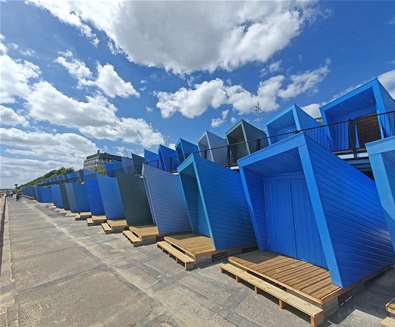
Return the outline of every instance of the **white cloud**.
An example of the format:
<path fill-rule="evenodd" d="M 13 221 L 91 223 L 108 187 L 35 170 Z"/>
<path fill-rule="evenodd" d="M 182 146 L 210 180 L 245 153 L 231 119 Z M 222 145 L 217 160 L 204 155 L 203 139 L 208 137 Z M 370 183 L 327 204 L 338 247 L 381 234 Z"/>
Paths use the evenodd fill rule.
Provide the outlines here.
<path fill-rule="evenodd" d="M 134 143 L 149 147 L 163 143 L 163 137 L 160 132 L 155 131 L 151 125 L 141 118 L 119 118 L 116 113 L 118 109 L 103 96 L 87 97 L 85 102 L 79 101 L 67 96 L 62 93 L 49 83 L 45 81 L 35 84 L 32 91 L 27 98 L 27 108 L 31 117 L 41 121 L 47 121 L 53 124 L 79 129 L 80 132 L 86 136 L 98 139 L 119 140 L 129 143 Z"/>
<path fill-rule="evenodd" d="M 239 115 L 252 113 L 258 111 L 266 112 L 275 110 L 279 108 L 278 102 L 279 98 L 289 98 L 294 97 L 306 92 L 313 92 L 317 90 L 317 85 L 325 78 L 329 71 L 328 64 L 314 70 L 291 75 L 289 82 L 284 75 L 277 75 L 259 83 L 256 94 L 251 93 L 240 85 L 227 85 L 220 79 L 213 80 L 194 85 L 194 87 L 189 89 L 183 87 L 174 92 L 155 92 L 158 99 L 157 106 L 161 110 L 162 117 L 169 118 L 177 112 L 188 118 L 194 118 L 200 116 L 210 108 L 218 108 L 223 105 L 231 105 Z"/>
<path fill-rule="evenodd" d="M 279 96 L 286 99 L 294 97 L 303 93 L 307 91 L 311 91 L 316 92 L 316 85 L 320 83 L 327 75 L 329 72 L 329 65 L 330 61 L 327 59 L 327 63 L 323 66 L 311 71 L 307 71 L 301 74 L 291 75 L 290 77 L 291 83 L 284 89 L 279 91 Z"/>
<path fill-rule="evenodd" d="M 103 2 L 83 1 L 79 2 L 69 1 L 29 0 L 39 6 L 45 8 L 62 21 L 76 27 L 91 40 L 96 38 L 92 31 L 90 24 L 105 32 L 114 43 L 115 47 L 121 49 L 131 61 L 149 66 L 163 67 L 177 73 L 187 73 L 198 70 L 207 70 L 212 71 L 219 67 L 230 70 L 250 62 L 266 62 L 272 55 L 286 47 L 293 39 L 301 33 L 307 21 L 315 16 L 314 1 L 286 1 L 206 2 L 167 2 L 109 1 Z"/>
<path fill-rule="evenodd" d="M 2 168 L 0 173 L 1 185 L 3 187 L 11 186 L 15 183 L 22 183 L 37 177 L 47 172 L 52 169 L 59 168 L 63 166 L 78 168 L 82 168 L 83 159 L 88 155 L 96 152 L 96 145 L 88 139 L 82 136 L 72 133 L 67 133 L 59 134 L 53 133 L 24 131 L 16 128 L 0 128 L 0 137 L 3 145 L 7 146 L 6 155 L 0 158 Z"/>
<path fill-rule="evenodd" d="M 380 75 L 378 78 L 385 88 L 386 88 L 393 98 L 395 98 L 395 69 L 390 71 L 389 71 Z"/>
<path fill-rule="evenodd" d="M 0 105 L 0 124 L 11 126 L 15 126 L 20 125 L 25 127 L 29 124 L 28 123 L 27 119 L 23 116 L 15 112 L 13 109 Z"/>
<path fill-rule="evenodd" d="M 308 114 L 314 118 L 320 118 L 321 116 L 320 109 L 320 104 L 316 103 L 314 103 L 303 107 L 302 109 Z"/>
<path fill-rule="evenodd" d="M 221 126 L 226 120 L 228 116 L 229 112 L 229 110 L 225 110 L 221 113 L 221 117 L 212 119 L 211 122 L 211 126 L 214 128 Z"/>
<path fill-rule="evenodd" d="M 14 103 L 17 97 L 25 98 L 31 91 L 31 83 L 40 76 L 40 71 L 39 67 L 27 61 L 15 60 L 5 53 L 0 56 L 0 103 Z"/>
<path fill-rule="evenodd" d="M 72 51 L 68 51 L 64 52 L 60 52 L 60 56 L 56 58 L 55 62 L 63 66 L 69 73 L 72 76 L 77 80 L 80 87 L 86 85 L 97 87 L 107 96 L 113 98 L 118 96 L 123 97 L 135 96 L 140 97 L 139 93 L 130 82 L 126 82 L 120 77 L 111 64 L 102 65 L 98 62 L 97 69 L 97 77 L 95 80 L 93 77 L 92 71 L 87 67 L 85 63 L 74 57 Z"/>
<path fill-rule="evenodd" d="M 85 63 L 73 57 L 72 51 L 67 51 L 65 52 L 59 52 L 60 56 L 55 59 L 55 62 L 63 66 L 69 73 L 71 75 L 79 81 L 79 85 L 86 85 L 86 80 L 92 77 L 92 73 L 90 69 L 86 65 Z"/>
<path fill-rule="evenodd" d="M 63 1 L 41 0 L 28 0 L 31 2 L 48 10 L 51 14 L 55 16 L 60 20 L 66 23 L 78 28 L 84 36 L 88 38 L 92 44 L 96 45 L 100 42 L 93 32 L 91 27 L 86 23 L 82 21 L 87 18 L 83 15 L 82 11 L 89 13 L 89 10 L 94 10 L 94 7 L 98 8 L 98 6 L 94 6 L 96 2 L 85 1 L 87 2 L 86 6 L 84 3 L 76 3 L 72 1 Z M 82 7 L 82 10 L 79 10 L 79 7 Z"/>
<path fill-rule="evenodd" d="M 113 98 L 117 96 L 124 97 L 134 96 L 139 97 L 140 95 L 133 86 L 130 82 L 125 82 L 117 73 L 112 65 L 108 64 L 102 65 L 98 64 L 98 75 L 97 79 L 93 84 L 100 88 L 107 96 Z"/>

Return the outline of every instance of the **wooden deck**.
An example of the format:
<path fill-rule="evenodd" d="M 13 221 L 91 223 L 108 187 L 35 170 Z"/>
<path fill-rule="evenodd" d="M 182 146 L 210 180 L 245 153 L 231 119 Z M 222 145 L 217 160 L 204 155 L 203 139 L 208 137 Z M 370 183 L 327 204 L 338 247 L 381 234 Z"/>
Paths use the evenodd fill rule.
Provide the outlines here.
<path fill-rule="evenodd" d="M 193 258 L 196 258 L 215 254 L 217 252 L 214 247 L 210 238 L 205 236 L 192 234 L 178 234 L 180 235 L 165 236 L 164 240 L 179 250 Z"/>
<path fill-rule="evenodd" d="M 320 267 L 292 258 L 267 252 L 252 251 L 252 252 L 234 256 L 228 258 L 230 263 L 256 276 L 280 286 L 287 290 L 291 291 L 302 297 L 320 305 L 324 304 L 332 299 L 337 297 L 346 291 L 332 282 L 328 271 Z"/>
<path fill-rule="evenodd" d="M 389 314 L 393 316 L 395 316 L 395 298 L 387 304 L 386 305 L 386 309 Z"/>
<path fill-rule="evenodd" d="M 89 212 L 80 212 L 74 219 L 78 221 L 83 220 L 85 220 L 91 217 L 91 213 Z"/>
<path fill-rule="evenodd" d="M 103 216 L 97 216 L 93 215 L 92 217 L 87 219 L 87 222 L 88 226 L 101 225 L 101 224 L 106 222 L 107 220 L 106 216 L 102 215 Z"/>
<path fill-rule="evenodd" d="M 114 233 L 119 233 L 123 231 L 127 228 L 127 221 L 123 219 L 118 219 L 120 220 L 108 220 L 104 223 L 101 224 L 102 227 L 105 234 Z"/>
<path fill-rule="evenodd" d="M 150 244 L 156 243 L 157 240 L 159 236 L 159 232 L 157 226 L 153 225 L 145 225 L 143 226 L 129 226 L 128 230 L 124 231 L 123 233 L 126 238 L 135 246 L 145 245 Z"/>

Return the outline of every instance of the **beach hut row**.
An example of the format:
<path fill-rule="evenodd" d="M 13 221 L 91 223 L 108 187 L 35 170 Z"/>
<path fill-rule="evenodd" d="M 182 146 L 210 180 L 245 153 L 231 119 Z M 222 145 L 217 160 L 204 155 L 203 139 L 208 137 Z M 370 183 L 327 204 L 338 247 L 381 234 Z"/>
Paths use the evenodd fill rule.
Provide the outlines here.
<path fill-rule="evenodd" d="M 274 116 L 260 129 L 243 120 L 230 129 L 223 138 L 208 131 L 194 144 L 181 138 L 174 149 L 160 145 L 157 153 L 145 149 L 143 157 L 132 153 L 131 157 L 105 164 L 104 172 L 82 170 L 54 178 L 45 185 L 26 188 L 24 194 L 41 202 L 54 204 L 58 209 L 76 214 L 79 219 L 88 217 L 88 225 L 101 224 L 106 233 L 122 231 L 134 246 L 155 243 L 165 252 L 174 257 L 188 269 L 224 256 L 230 256 L 227 263 L 221 264 L 221 270 L 253 285 L 255 289 L 267 292 L 295 307 L 311 316 L 313 326 L 322 320 L 323 310 L 350 288 L 382 272 L 395 263 L 395 102 L 376 78 L 320 108 L 323 122 L 317 122 L 296 104 Z M 337 156 L 345 151 L 359 152 L 367 149 L 374 180 Z"/>

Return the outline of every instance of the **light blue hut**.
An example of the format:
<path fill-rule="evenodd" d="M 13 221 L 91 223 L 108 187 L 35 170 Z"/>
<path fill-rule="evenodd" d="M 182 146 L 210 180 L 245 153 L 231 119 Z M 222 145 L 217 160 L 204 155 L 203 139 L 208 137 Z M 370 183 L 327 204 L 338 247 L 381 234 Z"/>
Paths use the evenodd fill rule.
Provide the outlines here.
<path fill-rule="evenodd" d="M 206 159 L 217 163 L 222 165 L 226 165 L 228 161 L 227 158 L 227 140 L 211 132 L 206 131 L 198 141 L 198 147 L 200 152 L 200 156 Z"/>
<path fill-rule="evenodd" d="M 255 238 L 251 223 L 250 217 L 242 188 L 239 174 L 214 162 L 202 158 L 197 154 L 193 154 L 186 159 L 178 168 L 184 195 L 187 205 L 189 220 L 193 234 L 203 235 L 211 239 L 215 250 L 224 250 L 234 248 L 243 248 L 255 245 Z"/>
<path fill-rule="evenodd" d="M 395 250 L 395 136 L 390 137 L 367 144 L 368 154 L 369 152 L 369 158 L 374 176 L 380 199 L 391 235 L 394 248 Z"/>
<path fill-rule="evenodd" d="M 146 164 L 143 169 L 143 173 L 145 188 L 153 220 L 157 227 L 160 236 L 181 233 L 190 232 L 191 228 L 189 222 L 186 204 L 182 189 L 181 181 L 179 176 L 173 174 L 151 166 Z"/>
<path fill-rule="evenodd" d="M 294 136 L 280 141 L 238 161 L 244 189 L 251 215 L 258 244 L 260 250 L 278 253 L 304 261 L 327 269 L 334 284 L 344 288 L 354 284 L 394 263 L 395 257 L 386 223 L 374 182 L 368 177 L 318 144 L 302 132 Z"/>
<path fill-rule="evenodd" d="M 349 151 L 353 149 L 364 149 L 366 143 L 393 135 L 395 135 L 395 101 L 388 92 L 376 78 L 358 87 L 338 98 L 321 107 L 320 109 L 324 124 L 329 125 L 329 132 L 332 143 L 332 151 Z"/>

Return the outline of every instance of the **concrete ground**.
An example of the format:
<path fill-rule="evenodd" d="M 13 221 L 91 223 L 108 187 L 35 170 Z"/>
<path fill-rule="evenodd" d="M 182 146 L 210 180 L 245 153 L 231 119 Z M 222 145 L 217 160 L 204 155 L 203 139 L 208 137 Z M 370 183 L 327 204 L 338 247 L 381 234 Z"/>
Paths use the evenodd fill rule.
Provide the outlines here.
<path fill-rule="evenodd" d="M 307 317 L 290 310 L 280 310 L 274 300 L 255 293 L 245 285 L 237 283 L 227 275 L 221 274 L 216 264 L 189 272 L 163 253 L 154 245 L 135 248 L 120 234 L 105 235 L 100 226 L 88 227 L 84 221 L 76 221 L 28 200 L 19 201 L 9 200 L 4 224 L 2 241 L 0 309 L 0 326 L 189 326 L 261 326 L 276 327 L 310 326 Z M 368 284 L 342 305 L 339 311 L 326 322 L 324 326 L 378 326 L 385 315 L 384 304 L 395 295 L 395 268 Z"/>

